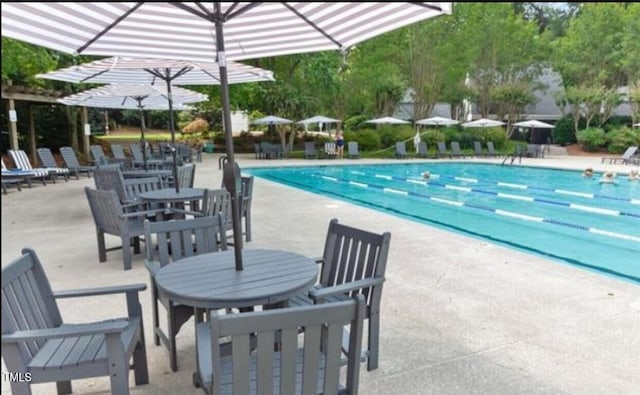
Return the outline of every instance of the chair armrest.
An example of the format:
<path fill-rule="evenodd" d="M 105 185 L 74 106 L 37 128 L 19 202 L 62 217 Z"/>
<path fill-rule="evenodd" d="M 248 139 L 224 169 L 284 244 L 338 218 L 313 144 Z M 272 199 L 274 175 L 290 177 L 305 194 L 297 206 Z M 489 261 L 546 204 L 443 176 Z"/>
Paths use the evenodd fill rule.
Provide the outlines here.
<path fill-rule="evenodd" d="M 313 288 L 309 291 L 309 297 L 314 300 L 325 299 L 328 297 L 347 293 L 348 292 L 381 284 L 384 282 L 384 278 L 372 278 L 368 279 L 364 279 L 329 287 Z"/>
<path fill-rule="evenodd" d="M 61 291 L 53 292 L 53 297 L 58 298 L 81 297 L 107 295 L 112 294 L 137 292 L 146 290 L 147 286 L 148 285 L 139 283 L 140 284 L 135 284 L 115 286 L 108 287 L 88 288 L 82 289 Z"/>
<path fill-rule="evenodd" d="M 153 261 L 145 260 L 144 264 L 146 268 L 149 272 L 152 277 L 155 277 L 156 274 L 162 267 L 159 261 Z"/>
<path fill-rule="evenodd" d="M 195 217 L 204 217 L 204 214 L 200 212 L 173 208 L 169 208 L 163 213 L 166 214 L 175 214 L 192 215 Z"/>
<path fill-rule="evenodd" d="M 156 214 L 165 212 L 165 209 L 154 209 L 152 210 L 148 210 L 132 212 L 121 214 L 120 217 L 124 219 L 131 218 L 133 218 L 143 216 L 155 215 Z"/>
<path fill-rule="evenodd" d="M 83 336 L 104 334 L 117 333 L 124 331 L 129 325 L 129 321 L 120 320 L 115 321 L 103 322 L 92 324 L 66 327 L 64 326 L 60 327 L 34 330 L 19 331 L 9 334 L 2 334 L 2 343 L 13 343 L 26 341 L 51 339 L 78 336 Z"/>

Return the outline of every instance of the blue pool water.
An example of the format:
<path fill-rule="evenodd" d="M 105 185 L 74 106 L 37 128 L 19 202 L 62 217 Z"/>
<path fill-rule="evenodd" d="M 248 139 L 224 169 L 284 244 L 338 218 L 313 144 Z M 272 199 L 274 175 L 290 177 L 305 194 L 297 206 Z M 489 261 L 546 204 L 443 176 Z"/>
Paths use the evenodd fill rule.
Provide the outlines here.
<path fill-rule="evenodd" d="M 333 197 L 427 224 L 459 232 L 575 265 L 640 284 L 640 184 L 619 176 L 617 185 L 599 184 L 597 175 L 592 179 L 583 178 L 580 172 L 574 171 L 480 164 L 442 163 L 259 168 L 243 169 L 246 173 L 308 191 Z M 421 174 L 426 170 L 430 171 L 431 177 L 426 183 Z"/>

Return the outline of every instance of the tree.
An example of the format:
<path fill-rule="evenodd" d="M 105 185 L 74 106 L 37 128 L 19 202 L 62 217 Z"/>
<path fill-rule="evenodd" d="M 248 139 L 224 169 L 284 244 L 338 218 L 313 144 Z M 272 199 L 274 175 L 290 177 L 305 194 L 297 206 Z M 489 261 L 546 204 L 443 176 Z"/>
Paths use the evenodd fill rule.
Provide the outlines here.
<path fill-rule="evenodd" d="M 497 111 L 498 119 L 507 119 L 507 137 L 511 137 L 513 133 L 512 124 L 517 121 L 527 105 L 534 104 L 536 99 L 531 90 L 530 85 L 521 81 L 511 83 L 507 83 L 497 86 L 492 89 L 491 95 L 497 107 Z"/>

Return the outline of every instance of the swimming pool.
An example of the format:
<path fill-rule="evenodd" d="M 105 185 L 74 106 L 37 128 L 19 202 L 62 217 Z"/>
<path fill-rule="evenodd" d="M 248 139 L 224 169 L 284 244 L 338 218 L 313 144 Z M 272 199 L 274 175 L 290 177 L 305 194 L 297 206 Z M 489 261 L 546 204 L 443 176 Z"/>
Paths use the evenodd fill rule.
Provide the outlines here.
<path fill-rule="evenodd" d="M 242 169 L 246 173 L 308 191 L 337 198 L 423 223 L 462 233 L 633 282 L 640 283 L 640 183 L 621 178 L 616 185 L 598 183 L 598 178 L 588 179 L 581 177 L 582 172 L 528 167 L 461 163 L 403 164 L 286 167 Z M 432 176 L 427 181 L 421 176 L 428 169 Z"/>

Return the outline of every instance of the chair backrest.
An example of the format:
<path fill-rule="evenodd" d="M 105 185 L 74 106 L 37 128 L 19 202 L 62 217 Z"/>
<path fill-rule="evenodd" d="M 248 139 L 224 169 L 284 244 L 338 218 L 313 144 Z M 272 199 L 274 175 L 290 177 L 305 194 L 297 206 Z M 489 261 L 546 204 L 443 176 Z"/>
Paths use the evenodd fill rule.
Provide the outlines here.
<path fill-rule="evenodd" d="M 474 141 L 473 144 L 474 148 L 474 152 L 477 156 L 478 155 L 482 153 L 482 147 L 480 141 Z"/>
<path fill-rule="evenodd" d="M 2 268 L 2 281 L 1 323 L 3 336 L 17 331 L 34 330 L 57 327 L 62 324 L 62 319 L 49 282 L 42 266 L 35 252 L 31 249 L 24 248 L 21 256 Z M 2 344 L 2 357 L 8 370 L 12 372 L 27 372 L 26 364 L 33 358 L 44 344 L 44 340 Z"/>
<path fill-rule="evenodd" d="M 5 164 L 3 159 L 0 156 L 0 160 L 2 164 L 2 171 L 8 171 L 8 169 Z"/>
<path fill-rule="evenodd" d="M 120 235 L 122 228 L 122 220 L 120 217 L 124 212 L 123 208 L 114 190 L 95 190 L 85 186 L 85 191 L 94 220 L 96 227 L 109 234 Z"/>
<path fill-rule="evenodd" d="M 135 162 L 143 162 L 144 160 L 143 156 L 142 151 L 139 144 L 135 143 L 131 143 L 130 146 L 131 153 Z M 147 157 L 150 158 L 150 157 L 151 156 Z"/>
<path fill-rule="evenodd" d="M 253 189 L 254 180 L 254 176 L 241 176 L 241 184 L 242 188 L 241 193 L 241 215 L 246 217 L 247 211 L 251 208 Z"/>
<path fill-rule="evenodd" d="M 231 199 L 230 194 L 226 189 L 222 188 L 220 189 L 205 189 L 200 212 L 205 216 L 209 216 L 220 215 L 224 229 L 228 229 L 232 226 L 231 205 Z"/>
<path fill-rule="evenodd" d="M 314 142 L 305 142 L 305 154 L 311 154 L 315 155 L 316 151 Z"/>
<path fill-rule="evenodd" d="M 358 142 L 357 142 L 351 141 L 353 142 L 348 142 L 348 155 L 351 156 L 357 156 L 359 155 Z"/>
<path fill-rule="evenodd" d="M 66 146 L 60 148 L 60 152 L 67 167 L 70 168 L 76 168 L 80 167 L 80 164 L 72 148 L 73 147 Z"/>
<path fill-rule="evenodd" d="M 195 179 L 195 164 L 190 163 L 177 167 L 177 176 L 178 184 L 180 188 L 193 188 Z"/>
<path fill-rule="evenodd" d="M 495 148 L 493 143 L 494 142 L 490 141 L 486 143 L 488 144 L 487 145 L 488 153 L 492 155 L 496 154 Z"/>
<path fill-rule="evenodd" d="M 51 150 L 49 148 L 43 147 L 37 149 L 37 153 L 40 160 L 40 161 L 44 167 L 55 168 L 59 166 L 56 162 Z"/>
<path fill-rule="evenodd" d="M 224 229 L 221 225 L 221 219 L 219 215 L 214 215 L 187 219 L 156 222 L 144 221 L 145 240 L 148 245 L 146 249 L 148 261 L 159 262 L 162 267 L 176 260 L 201 254 L 226 250 L 226 234 Z M 155 240 L 155 248 L 151 243 Z"/>
<path fill-rule="evenodd" d="M 197 352 L 212 352 L 212 377 L 216 378 L 211 384 L 210 393 L 222 394 L 221 382 L 230 381 L 229 393 L 252 393 L 309 394 L 337 394 L 340 388 L 341 350 L 342 334 L 345 327 L 349 325 L 349 355 L 360 355 L 364 312 L 364 303 L 361 296 L 347 301 L 283 309 L 276 309 L 238 314 L 220 315 L 215 311 L 210 312 L 209 326 L 211 335 L 211 346 Z M 355 395 L 358 391 L 360 362 L 359 358 L 349 358 L 347 362 L 345 393 Z M 225 340 L 229 336 L 233 345 L 231 358 L 221 359 L 219 347 Z M 253 337 L 257 338 L 255 354 L 250 352 L 250 344 Z M 278 337 L 280 345 L 279 351 L 274 350 L 274 341 Z"/>
<path fill-rule="evenodd" d="M 125 202 L 128 198 L 128 194 L 126 190 L 123 176 L 119 166 L 117 167 L 108 167 L 100 166 L 94 172 L 94 181 L 97 190 L 107 191 L 111 190 L 115 191 L 120 202 Z"/>
<path fill-rule="evenodd" d="M 122 146 L 119 144 L 111 144 L 110 146 L 113 157 L 117 159 L 127 159 L 127 157 Z"/>
<path fill-rule="evenodd" d="M 442 153 L 447 153 L 446 143 L 444 142 L 437 142 L 437 147 L 439 152 Z"/>
<path fill-rule="evenodd" d="M 364 279 L 384 279 L 391 234 L 387 232 L 378 234 L 338 223 L 337 218 L 330 221 L 324 249 L 322 267 L 319 282 L 324 288 Z M 382 291 L 382 282 L 380 284 L 364 288 L 351 293 L 350 297 L 362 293 L 369 309 L 379 310 Z"/>
<path fill-rule="evenodd" d="M 325 142 L 324 147 L 324 151 L 326 155 L 331 156 L 336 155 L 336 143 L 332 142 Z"/>
<path fill-rule="evenodd" d="M 33 168 L 26 154 L 23 150 L 9 150 L 9 152 L 16 168 L 19 168 L 25 170 L 29 170 L 33 169 Z"/>
<path fill-rule="evenodd" d="M 629 146 L 622 156 L 623 159 L 629 159 L 635 154 L 638 149 L 638 146 Z"/>
<path fill-rule="evenodd" d="M 139 195 L 142 193 L 156 190 L 163 189 L 164 185 L 160 176 L 153 177 L 138 177 L 126 179 L 122 180 L 125 192 L 125 199 L 121 201 L 131 202 L 135 202 L 139 200 Z"/>
<path fill-rule="evenodd" d="M 451 143 L 451 147 L 452 153 L 457 154 L 457 155 L 461 154 L 460 145 L 459 147 L 459 142 L 455 141 L 452 141 Z"/>
<path fill-rule="evenodd" d="M 91 154 L 94 159 L 96 164 L 104 164 L 108 163 L 108 159 L 105 154 L 101 145 L 92 145 L 91 144 L 90 149 Z"/>
<path fill-rule="evenodd" d="M 406 143 L 403 141 L 399 142 L 396 142 L 396 154 L 401 155 L 406 155 Z"/>
<path fill-rule="evenodd" d="M 422 141 L 418 143 L 418 155 L 423 156 L 427 156 L 428 151 L 426 142 Z"/>

